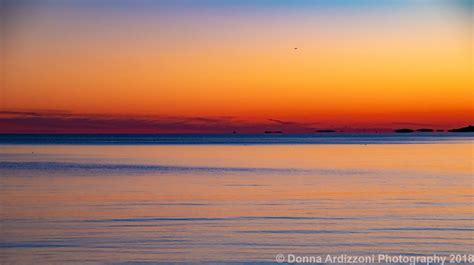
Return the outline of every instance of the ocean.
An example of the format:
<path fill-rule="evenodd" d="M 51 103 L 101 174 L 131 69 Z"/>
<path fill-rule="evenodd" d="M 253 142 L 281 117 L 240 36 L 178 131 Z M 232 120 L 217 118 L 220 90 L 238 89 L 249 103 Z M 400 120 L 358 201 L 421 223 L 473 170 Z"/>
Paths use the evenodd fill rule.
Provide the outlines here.
<path fill-rule="evenodd" d="M 474 181 L 474 134 L 467 133 L 361 134 L 328 134 L 305 135 L 275 134 L 235 135 L 0 135 L 0 264 L 275 264 L 277 255 L 282 254 L 286 263 L 290 257 L 321 257 L 342 255 L 365 256 L 384 254 L 410 257 L 435 255 L 453 257 L 474 255 Z"/>

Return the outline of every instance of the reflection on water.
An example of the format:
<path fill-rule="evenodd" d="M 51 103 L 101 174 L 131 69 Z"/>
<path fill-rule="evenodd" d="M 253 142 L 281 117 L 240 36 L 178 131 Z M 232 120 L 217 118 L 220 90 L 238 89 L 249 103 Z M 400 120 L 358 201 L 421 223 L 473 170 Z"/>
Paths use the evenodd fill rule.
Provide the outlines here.
<path fill-rule="evenodd" d="M 425 254 L 474 253 L 473 180 L 473 144 L 471 140 L 453 142 L 378 144 L 368 144 L 230 145 L 6 145 L 0 146 L 0 176 L 1 223 L 0 264 L 118 263 L 122 264 L 172 262 L 203 263 L 273 263 L 276 253 L 290 253 L 303 255 L 392 253 L 397 254 Z"/>

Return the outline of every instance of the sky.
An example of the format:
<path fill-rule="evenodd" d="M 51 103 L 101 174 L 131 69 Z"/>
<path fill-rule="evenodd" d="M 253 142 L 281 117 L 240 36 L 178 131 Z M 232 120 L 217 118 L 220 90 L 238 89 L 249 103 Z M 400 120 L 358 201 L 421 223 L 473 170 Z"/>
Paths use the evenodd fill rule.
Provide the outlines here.
<path fill-rule="evenodd" d="M 282 130 L 286 132 L 311 132 L 318 129 L 334 129 L 346 131 L 386 131 L 402 127 L 448 129 L 474 123 L 473 66 L 473 0 L 430 1 L 416 0 L 380 1 L 358 0 L 263 0 L 259 1 L 241 0 L 174 0 L 96 0 L 58 0 L 14 1 L 6 0 L 0 8 L 0 62 L 0 133 L 192 133 L 261 132 L 265 130 Z"/>

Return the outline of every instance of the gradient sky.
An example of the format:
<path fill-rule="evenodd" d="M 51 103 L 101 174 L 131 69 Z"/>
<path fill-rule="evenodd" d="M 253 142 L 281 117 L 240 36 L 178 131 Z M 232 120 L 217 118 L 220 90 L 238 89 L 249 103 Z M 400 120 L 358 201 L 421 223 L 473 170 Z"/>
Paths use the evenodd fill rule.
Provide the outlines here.
<path fill-rule="evenodd" d="M 397 1 L 341 0 L 287 1 L 275 0 L 187 1 L 115 0 L 93 1 L 20 1 L 4 1 L 1 10 L 1 57 L 0 132 L 227 132 L 231 131 L 254 132 L 271 129 L 293 132 L 309 132 L 315 129 L 334 128 L 348 130 L 386 130 L 401 127 L 417 128 L 421 127 L 448 128 L 463 126 L 474 122 L 473 71 L 473 0 L 445 1 L 401 0 Z"/>

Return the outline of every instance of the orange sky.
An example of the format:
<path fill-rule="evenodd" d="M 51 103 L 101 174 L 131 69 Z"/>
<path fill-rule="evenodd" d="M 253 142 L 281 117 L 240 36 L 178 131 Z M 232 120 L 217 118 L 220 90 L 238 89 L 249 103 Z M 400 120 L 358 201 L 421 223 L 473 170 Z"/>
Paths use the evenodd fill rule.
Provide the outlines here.
<path fill-rule="evenodd" d="M 259 123 L 273 119 L 303 123 L 317 123 L 325 127 L 393 128 L 401 123 L 427 125 L 439 128 L 468 125 L 474 119 L 472 51 L 473 44 L 472 7 L 459 4 L 425 3 L 403 1 L 398 5 L 370 5 L 363 1 L 342 1 L 341 5 L 292 4 L 252 4 L 248 1 L 236 1 L 236 5 L 218 4 L 213 1 L 204 1 L 206 5 L 187 4 L 173 5 L 166 1 L 150 4 L 144 1 L 115 6 L 105 0 L 103 5 L 88 4 L 39 1 L 35 4 L 12 5 L 3 11 L 6 15 L 2 23 L 2 59 L 3 63 L 1 105 L 3 111 L 67 112 L 76 115 L 126 116 L 181 117 L 215 117 L 230 116 L 248 123 Z M 18 124 L 22 131 L 30 131 L 28 124 Z M 3 122 L 12 115 L 3 113 Z"/>

